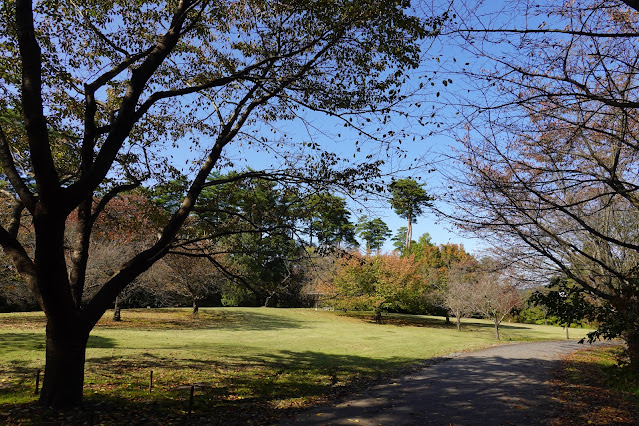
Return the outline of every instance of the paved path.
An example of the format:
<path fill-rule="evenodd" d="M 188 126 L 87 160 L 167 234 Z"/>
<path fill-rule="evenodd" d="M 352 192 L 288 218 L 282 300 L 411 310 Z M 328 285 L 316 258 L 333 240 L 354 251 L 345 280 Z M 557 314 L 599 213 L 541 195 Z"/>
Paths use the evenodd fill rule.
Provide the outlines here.
<path fill-rule="evenodd" d="M 298 414 L 295 418 L 284 421 L 281 425 L 433 425 L 540 425 L 559 408 L 551 396 L 551 385 L 547 382 L 549 370 L 558 362 L 560 356 L 588 346 L 578 345 L 576 340 L 567 341 L 539 342 L 499 346 L 471 353 L 456 355 L 452 358 L 386 384 L 376 386 L 336 405 L 320 407 Z"/>

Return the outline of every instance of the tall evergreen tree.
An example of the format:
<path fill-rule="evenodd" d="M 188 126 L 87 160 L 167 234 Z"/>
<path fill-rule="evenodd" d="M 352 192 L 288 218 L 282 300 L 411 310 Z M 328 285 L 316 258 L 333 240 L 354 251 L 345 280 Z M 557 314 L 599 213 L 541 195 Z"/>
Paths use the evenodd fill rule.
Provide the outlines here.
<path fill-rule="evenodd" d="M 409 250 L 412 238 L 412 224 L 416 223 L 416 218 L 423 213 L 423 209 L 431 203 L 432 197 L 427 194 L 422 185 L 410 178 L 394 180 L 389 186 L 391 197 L 390 203 L 395 212 L 401 217 L 407 220 L 405 240 L 405 250 Z"/>
<path fill-rule="evenodd" d="M 377 218 L 370 220 L 365 215 L 360 218 L 355 229 L 358 234 L 366 243 L 366 251 L 369 252 L 373 250 L 380 251 L 386 239 L 392 235 L 390 230 L 386 224 L 381 218 Z"/>

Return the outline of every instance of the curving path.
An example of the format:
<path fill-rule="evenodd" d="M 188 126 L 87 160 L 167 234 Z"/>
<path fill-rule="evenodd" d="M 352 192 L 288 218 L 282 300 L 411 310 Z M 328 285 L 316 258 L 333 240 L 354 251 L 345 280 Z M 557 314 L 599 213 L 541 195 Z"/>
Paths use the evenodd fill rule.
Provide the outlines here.
<path fill-rule="evenodd" d="M 451 358 L 384 385 L 379 385 L 332 406 L 324 406 L 300 413 L 294 418 L 283 421 L 281 425 L 489 425 L 534 425 L 545 424 L 547 420 L 558 407 L 557 402 L 553 400 L 551 386 L 547 381 L 550 369 L 557 364 L 561 356 L 588 346 L 578 344 L 576 340 L 503 345 L 466 354 L 454 354 Z"/>

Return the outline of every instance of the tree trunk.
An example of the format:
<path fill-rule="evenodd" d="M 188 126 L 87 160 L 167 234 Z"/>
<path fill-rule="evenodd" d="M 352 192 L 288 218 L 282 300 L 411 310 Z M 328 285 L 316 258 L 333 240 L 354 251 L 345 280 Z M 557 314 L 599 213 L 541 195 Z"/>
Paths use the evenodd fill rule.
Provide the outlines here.
<path fill-rule="evenodd" d="M 500 340 L 499 326 L 499 322 L 498 321 L 494 321 L 495 327 L 496 339 L 499 340 Z"/>
<path fill-rule="evenodd" d="M 121 321 L 121 312 L 119 304 L 119 295 L 115 300 L 114 312 L 113 317 L 113 321 Z"/>
<path fill-rule="evenodd" d="M 568 340 L 570 339 L 569 334 L 569 325 L 566 325 L 565 329 L 566 331 L 566 339 Z"/>
<path fill-rule="evenodd" d="M 375 314 L 374 318 L 376 323 L 378 324 L 382 324 L 382 311 L 380 310 L 375 310 Z"/>
<path fill-rule="evenodd" d="M 405 244 L 405 252 L 407 256 L 410 252 L 410 247 L 412 239 L 412 218 L 409 214 L 408 219 L 407 230 Z"/>
<path fill-rule="evenodd" d="M 627 352 L 630 362 L 630 366 L 635 372 L 639 372 L 639 331 L 635 330 L 632 330 L 624 334 L 624 336 L 627 346 Z"/>
<path fill-rule="evenodd" d="M 49 320 L 46 329 L 46 360 L 43 385 L 41 391 L 39 401 L 41 405 L 61 409 L 80 405 L 82 401 L 84 373 L 85 354 L 89 331 L 82 330 L 77 324 L 54 328 Z"/>
<path fill-rule="evenodd" d="M 198 303 L 197 298 L 194 297 L 193 300 L 193 306 L 192 313 L 193 315 L 197 315 L 199 311 L 199 307 Z"/>
<path fill-rule="evenodd" d="M 456 320 L 457 330 L 460 331 L 461 331 L 461 316 L 459 315 L 456 316 Z"/>

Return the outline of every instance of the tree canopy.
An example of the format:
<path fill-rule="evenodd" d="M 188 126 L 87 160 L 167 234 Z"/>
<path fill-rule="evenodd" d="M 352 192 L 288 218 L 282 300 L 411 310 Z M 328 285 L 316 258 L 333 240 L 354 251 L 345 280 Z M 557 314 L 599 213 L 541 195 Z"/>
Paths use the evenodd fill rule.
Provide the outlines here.
<path fill-rule="evenodd" d="M 415 266 L 412 258 L 406 257 L 400 257 L 396 254 L 389 254 L 373 256 L 369 255 L 361 256 L 355 254 L 342 259 L 333 281 L 334 289 L 340 307 L 355 309 L 373 310 L 376 322 L 381 323 L 382 319 L 382 312 L 389 310 L 397 310 L 406 309 L 415 304 L 415 299 L 421 296 L 425 289 L 423 278 Z"/>
<path fill-rule="evenodd" d="M 385 222 L 380 218 L 369 219 L 366 215 L 360 217 L 356 226 L 355 230 L 358 234 L 365 242 L 367 251 L 372 251 L 374 250 L 379 251 L 382 247 L 386 239 L 387 239 L 391 236 L 391 232 Z"/>

